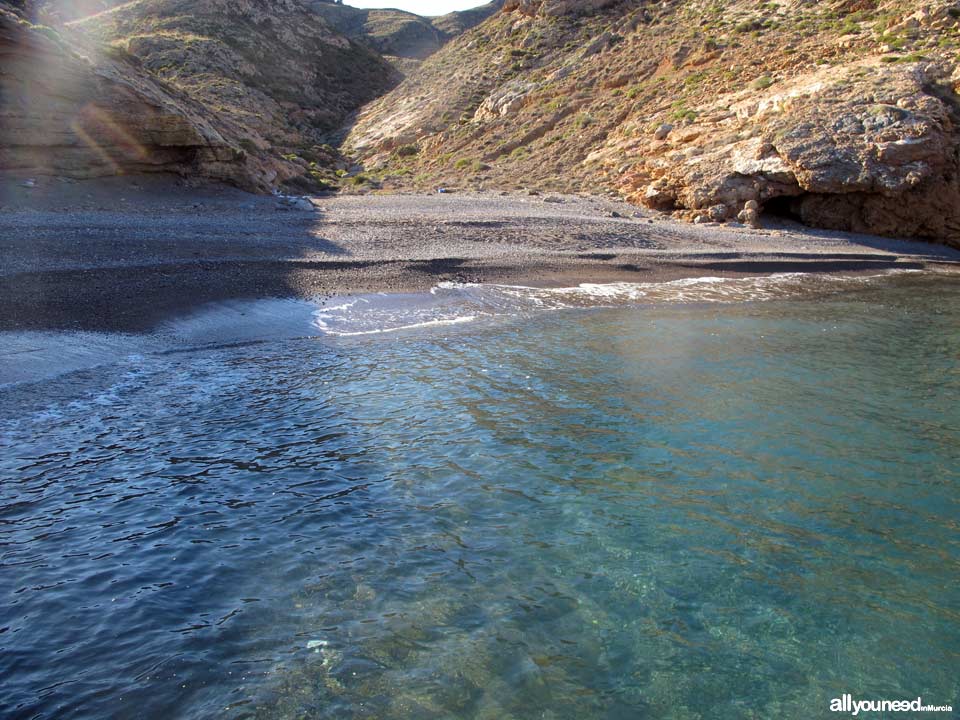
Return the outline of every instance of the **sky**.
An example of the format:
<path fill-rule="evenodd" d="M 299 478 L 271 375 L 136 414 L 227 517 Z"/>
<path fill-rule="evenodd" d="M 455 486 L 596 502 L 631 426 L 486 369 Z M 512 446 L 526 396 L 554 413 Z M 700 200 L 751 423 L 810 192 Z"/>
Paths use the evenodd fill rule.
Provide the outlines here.
<path fill-rule="evenodd" d="M 484 4 L 487 0 L 346 0 L 346 4 L 361 8 L 395 8 L 409 11 L 424 16 L 432 16 L 441 15 L 452 11 L 468 9 Z"/>

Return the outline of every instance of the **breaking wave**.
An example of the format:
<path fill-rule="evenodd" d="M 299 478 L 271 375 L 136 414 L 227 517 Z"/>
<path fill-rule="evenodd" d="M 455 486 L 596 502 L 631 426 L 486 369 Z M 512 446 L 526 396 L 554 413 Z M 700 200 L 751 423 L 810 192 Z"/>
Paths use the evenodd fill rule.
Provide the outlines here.
<path fill-rule="evenodd" d="M 733 278 L 711 277 L 688 278 L 659 282 L 582 283 L 576 286 L 547 288 L 515 285 L 444 282 L 436 286 L 427 294 L 375 294 L 341 298 L 316 310 L 313 325 L 325 335 L 346 336 L 371 335 L 466 323 L 507 315 L 521 316 L 535 311 L 598 307 L 612 307 L 643 304 L 680 304 L 757 302 L 837 292 L 893 275 L 915 271 L 905 270 L 867 276 L 830 276 L 795 273 Z"/>

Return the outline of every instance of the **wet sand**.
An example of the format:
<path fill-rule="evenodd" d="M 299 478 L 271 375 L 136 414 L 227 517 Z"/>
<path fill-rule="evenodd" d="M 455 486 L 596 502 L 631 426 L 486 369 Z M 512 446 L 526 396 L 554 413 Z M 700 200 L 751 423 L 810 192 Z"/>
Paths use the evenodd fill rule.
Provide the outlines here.
<path fill-rule="evenodd" d="M 615 281 L 647 282 L 699 276 L 733 276 L 791 272 L 873 273 L 888 269 L 960 268 L 960 251 L 939 245 L 816 230 L 779 220 L 761 230 L 725 225 L 688 225 L 605 197 L 484 193 L 421 195 L 362 195 L 315 198 L 308 203 L 251 195 L 225 187 L 195 187 L 162 176 L 75 182 L 40 178 L 34 187 L 24 187 L 22 177 L 0 181 L 0 329 L 60 329 L 147 332 L 165 319 L 208 302 L 267 297 L 309 298 L 364 292 L 423 291 L 442 281 L 509 283 L 542 286 Z"/>

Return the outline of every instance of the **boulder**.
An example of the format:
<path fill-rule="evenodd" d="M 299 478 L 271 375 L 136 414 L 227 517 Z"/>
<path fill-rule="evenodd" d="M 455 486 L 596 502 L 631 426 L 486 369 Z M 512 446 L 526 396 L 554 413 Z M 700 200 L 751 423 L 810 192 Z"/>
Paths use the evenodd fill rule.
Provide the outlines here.
<path fill-rule="evenodd" d="M 727 219 L 729 213 L 726 205 L 722 204 L 718 204 L 708 208 L 707 217 L 713 222 L 721 222 Z"/>
<path fill-rule="evenodd" d="M 668 123 L 664 123 L 657 127 L 654 133 L 654 139 L 660 141 L 666 140 L 670 133 L 673 129 L 673 125 Z"/>
<path fill-rule="evenodd" d="M 535 83 L 519 81 L 500 88 L 484 100 L 474 114 L 474 122 L 485 122 L 509 116 L 518 112 L 526 103 L 529 95 L 539 86 Z"/>
<path fill-rule="evenodd" d="M 745 203 L 743 208 L 737 216 L 737 220 L 744 225 L 754 228 L 760 228 L 760 210 L 759 203 L 751 199 Z"/>

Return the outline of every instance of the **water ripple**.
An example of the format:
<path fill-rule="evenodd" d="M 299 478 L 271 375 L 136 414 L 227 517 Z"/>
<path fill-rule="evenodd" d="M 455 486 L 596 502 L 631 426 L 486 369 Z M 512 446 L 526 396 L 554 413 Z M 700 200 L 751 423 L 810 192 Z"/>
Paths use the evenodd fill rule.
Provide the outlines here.
<path fill-rule="evenodd" d="M 957 482 L 960 477 L 960 291 L 955 283 L 904 278 L 893 285 L 758 304 L 697 304 L 566 310 L 461 329 L 322 340 L 301 338 L 132 357 L 51 380 L 0 390 L 0 678 L 0 707 L 12 717 L 455 718 L 818 717 L 840 693 L 956 703 L 960 617 Z"/>

